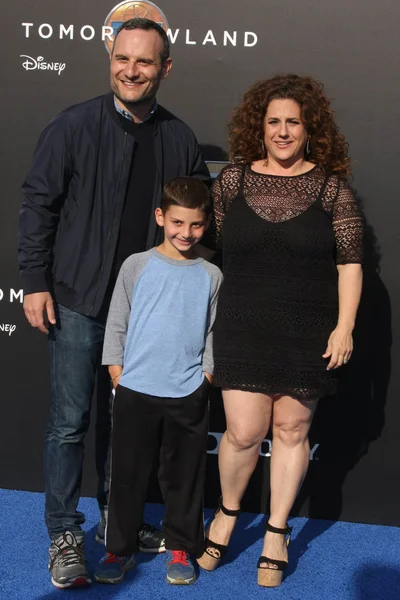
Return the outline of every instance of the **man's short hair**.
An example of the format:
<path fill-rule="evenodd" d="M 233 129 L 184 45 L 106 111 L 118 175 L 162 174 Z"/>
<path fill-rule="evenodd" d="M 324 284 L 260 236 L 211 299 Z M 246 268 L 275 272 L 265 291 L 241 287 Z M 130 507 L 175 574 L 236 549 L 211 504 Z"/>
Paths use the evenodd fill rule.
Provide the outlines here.
<path fill-rule="evenodd" d="M 153 30 L 157 32 L 160 36 L 163 41 L 164 49 L 161 53 L 161 62 L 162 64 L 169 58 L 170 54 L 170 43 L 167 35 L 163 28 L 155 22 L 149 19 L 143 18 L 134 18 L 124 21 L 117 31 L 114 38 L 114 44 L 119 33 L 125 29 L 130 30 L 141 29 L 147 31 Z"/>
<path fill-rule="evenodd" d="M 165 215 L 170 206 L 179 206 L 191 209 L 197 209 L 204 212 L 207 217 L 211 214 L 211 202 L 210 193 L 206 185 L 198 179 L 190 177 L 179 177 L 172 180 L 165 185 L 163 190 L 160 208 Z"/>

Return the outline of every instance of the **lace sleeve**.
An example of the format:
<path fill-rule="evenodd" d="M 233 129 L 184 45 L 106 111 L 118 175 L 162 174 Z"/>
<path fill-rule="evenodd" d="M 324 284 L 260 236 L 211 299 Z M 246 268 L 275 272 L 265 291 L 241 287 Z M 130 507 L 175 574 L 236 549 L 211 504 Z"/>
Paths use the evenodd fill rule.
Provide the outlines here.
<path fill-rule="evenodd" d="M 211 189 L 211 193 L 213 204 L 213 212 L 212 219 L 209 230 L 209 238 L 213 239 L 214 248 L 221 249 L 221 236 L 224 219 L 231 203 L 236 196 L 239 190 L 242 175 L 243 171 L 243 167 L 238 165 L 229 165 L 224 168 L 213 182 Z"/>
<path fill-rule="evenodd" d="M 221 180 L 221 175 L 214 180 L 211 188 L 211 192 L 213 204 L 213 209 L 212 232 L 214 236 L 215 246 L 218 250 L 221 246 L 221 234 L 222 226 L 225 214 L 225 209 L 223 199 L 222 187 Z"/>
<path fill-rule="evenodd" d="M 336 264 L 363 263 L 363 243 L 364 221 L 362 213 L 352 190 L 346 181 L 340 179 L 338 187 L 337 194 L 332 207 L 332 219 L 333 227 L 336 243 Z"/>

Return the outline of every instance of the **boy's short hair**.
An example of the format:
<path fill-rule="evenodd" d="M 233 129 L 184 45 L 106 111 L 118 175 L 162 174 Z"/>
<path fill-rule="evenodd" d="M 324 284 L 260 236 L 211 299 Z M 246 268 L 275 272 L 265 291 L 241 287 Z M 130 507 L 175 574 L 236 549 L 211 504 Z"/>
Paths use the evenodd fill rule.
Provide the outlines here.
<path fill-rule="evenodd" d="M 164 215 L 170 206 L 179 206 L 191 209 L 197 209 L 204 212 L 207 217 L 211 214 L 211 200 L 210 193 L 206 185 L 201 181 L 195 178 L 189 177 L 178 177 L 165 184 L 162 195 L 160 207 Z"/>

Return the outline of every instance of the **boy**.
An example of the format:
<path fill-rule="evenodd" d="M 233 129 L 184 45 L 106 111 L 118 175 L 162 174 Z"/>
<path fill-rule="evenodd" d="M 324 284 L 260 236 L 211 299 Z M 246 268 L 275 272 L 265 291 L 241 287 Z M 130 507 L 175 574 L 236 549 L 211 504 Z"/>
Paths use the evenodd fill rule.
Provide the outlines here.
<path fill-rule="evenodd" d="M 155 217 L 158 225 L 164 228 L 164 242 L 156 248 L 129 257 L 122 265 L 114 291 L 107 322 L 102 363 L 110 366 L 109 371 L 116 392 L 113 408 L 112 471 L 106 542 L 106 554 L 96 569 L 95 580 L 104 583 L 118 583 L 135 564 L 134 554 L 137 550 L 137 535 L 140 528 L 149 478 L 156 458 L 160 460 L 159 480 L 166 508 L 163 524 L 167 553 L 167 582 L 174 584 L 192 584 L 196 578 L 190 555 L 202 554 L 204 543 L 203 514 L 203 491 L 206 463 L 208 414 L 208 394 L 213 372 L 212 331 L 222 274 L 218 268 L 196 255 L 194 249 L 209 225 L 211 206 L 208 189 L 201 181 L 183 176 L 165 185 L 160 208 L 156 208 Z"/>

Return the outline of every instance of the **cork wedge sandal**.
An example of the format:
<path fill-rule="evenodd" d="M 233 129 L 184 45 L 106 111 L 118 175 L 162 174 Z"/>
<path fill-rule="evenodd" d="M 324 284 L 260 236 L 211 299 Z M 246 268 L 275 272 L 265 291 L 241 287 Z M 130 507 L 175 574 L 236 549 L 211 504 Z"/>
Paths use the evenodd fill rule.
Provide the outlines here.
<path fill-rule="evenodd" d="M 209 539 L 206 533 L 205 544 L 205 550 L 201 557 L 196 560 L 200 567 L 208 571 L 212 571 L 216 569 L 228 550 L 228 546 L 216 543 Z M 240 509 L 234 510 L 227 509 L 222 502 L 222 497 L 221 497 L 215 514 L 216 516 L 220 510 L 226 515 L 238 519 L 240 514 Z"/>
<path fill-rule="evenodd" d="M 258 561 L 257 565 L 258 573 L 258 585 L 265 587 L 278 587 L 281 585 L 284 571 L 288 566 L 288 562 L 286 561 L 275 560 L 265 556 L 261 556 Z M 287 525 L 284 529 L 277 528 L 267 523 L 266 527 L 266 531 L 277 534 L 284 535 L 286 539 L 287 548 L 290 543 L 292 528 Z M 268 563 L 267 567 L 264 563 Z"/>

